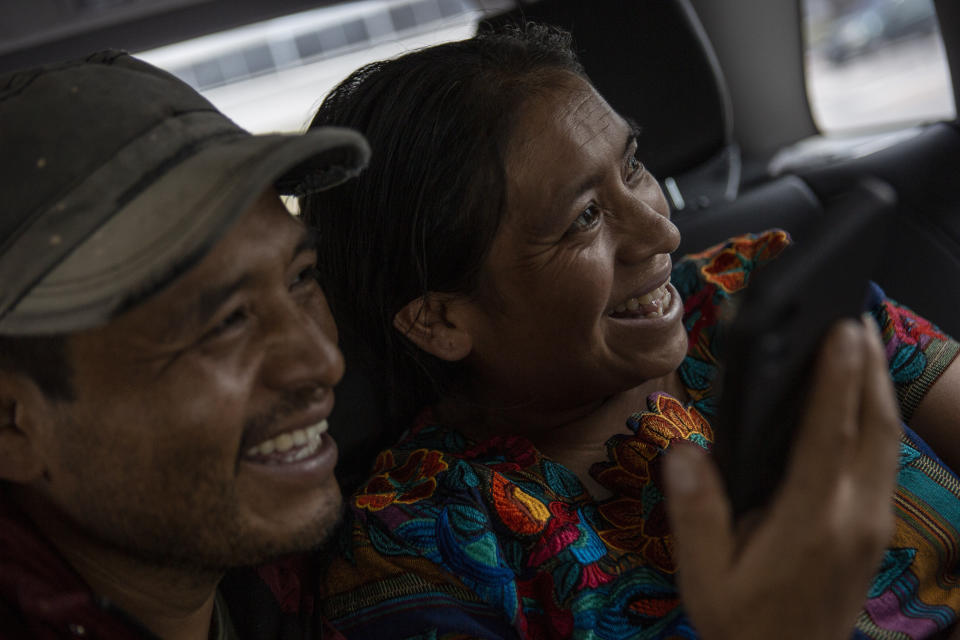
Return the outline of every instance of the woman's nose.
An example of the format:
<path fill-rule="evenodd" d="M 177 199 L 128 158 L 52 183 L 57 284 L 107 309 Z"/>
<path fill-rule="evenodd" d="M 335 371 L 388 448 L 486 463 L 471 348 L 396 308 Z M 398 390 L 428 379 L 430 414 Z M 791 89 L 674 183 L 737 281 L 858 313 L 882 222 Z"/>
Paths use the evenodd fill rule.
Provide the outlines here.
<path fill-rule="evenodd" d="M 655 194 L 652 190 L 643 194 L 634 194 L 624 199 L 621 210 L 624 214 L 617 216 L 619 236 L 619 244 L 617 256 L 619 261 L 632 263 L 645 260 L 654 255 L 673 252 L 679 246 L 680 236 L 678 229 L 669 218 L 669 209 L 658 187 Z"/>

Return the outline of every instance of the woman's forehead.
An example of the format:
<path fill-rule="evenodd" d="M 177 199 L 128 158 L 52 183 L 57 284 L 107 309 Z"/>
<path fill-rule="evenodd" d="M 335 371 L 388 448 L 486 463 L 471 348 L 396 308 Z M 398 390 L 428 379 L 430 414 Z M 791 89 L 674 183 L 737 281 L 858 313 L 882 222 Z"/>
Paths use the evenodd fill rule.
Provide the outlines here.
<path fill-rule="evenodd" d="M 511 204 L 527 207 L 531 198 L 544 204 L 546 199 L 565 199 L 562 194 L 572 185 L 581 183 L 592 174 L 602 171 L 611 161 L 621 158 L 626 141 L 632 136 L 632 129 L 586 81 L 573 76 L 563 84 L 535 94 L 529 98 L 520 110 L 506 157 L 508 216 L 513 208 Z M 562 206 L 562 202 L 554 202 L 554 206 Z"/>
<path fill-rule="evenodd" d="M 572 74 L 564 74 L 556 82 L 533 91 L 525 101 L 520 105 L 511 135 L 509 155 L 520 154 L 545 143 L 551 138 L 560 139 L 572 137 L 580 129 L 606 125 L 611 120 L 622 120 L 587 81 Z"/>

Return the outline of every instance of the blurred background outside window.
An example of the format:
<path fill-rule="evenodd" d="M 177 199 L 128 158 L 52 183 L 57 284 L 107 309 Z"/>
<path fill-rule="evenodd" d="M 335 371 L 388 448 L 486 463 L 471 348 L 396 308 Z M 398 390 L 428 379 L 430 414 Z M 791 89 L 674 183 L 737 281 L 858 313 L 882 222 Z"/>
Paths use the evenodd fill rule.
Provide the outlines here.
<path fill-rule="evenodd" d="M 803 0 L 806 50 L 806 79 L 811 108 L 818 127 L 825 133 L 868 132 L 954 117 L 955 113 L 948 67 L 932 0 Z"/>
<path fill-rule="evenodd" d="M 471 36 L 484 15 L 513 7 L 515 0 L 356 0 L 307 11 L 147 51 L 138 54 L 187 81 L 241 125 L 255 132 L 304 130 L 319 101 L 344 77 L 365 63 L 391 57 L 416 48 Z M 956 117 L 949 74 L 932 0 L 801 0 L 804 20 L 806 79 L 812 114 L 821 131 L 828 134 L 865 134 L 900 128 L 919 123 Z M 164 0 L 169 3 L 197 0 Z"/>
<path fill-rule="evenodd" d="M 137 52 L 146 60 L 170 71 L 199 90 L 216 106 L 242 126 L 254 132 L 301 131 L 308 125 L 313 113 L 326 94 L 352 71 L 369 62 L 395 56 L 410 50 L 442 42 L 470 38 L 484 14 L 513 6 L 513 0 L 360 0 L 298 13 L 148 51 Z"/>

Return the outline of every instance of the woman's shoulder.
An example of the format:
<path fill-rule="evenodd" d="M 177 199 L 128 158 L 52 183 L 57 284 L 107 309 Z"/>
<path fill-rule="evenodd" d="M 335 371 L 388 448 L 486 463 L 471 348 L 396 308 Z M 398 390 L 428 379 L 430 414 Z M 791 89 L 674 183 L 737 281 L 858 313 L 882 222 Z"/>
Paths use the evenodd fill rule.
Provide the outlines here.
<path fill-rule="evenodd" d="M 688 335 L 688 353 L 679 369 L 679 375 L 694 405 L 706 415 L 713 416 L 716 410 L 716 396 L 714 385 L 722 352 L 722 320 L 731 314 L 736 306 L 731 302 L 747 286 L 754 271 L 777 257 L 791 242 L 789 234 L 778 228 L 759 233 L 736 236 L 703 251 L 685 256 L 676 262 L 671 280 L 684 303 L 684 325 Z"/>

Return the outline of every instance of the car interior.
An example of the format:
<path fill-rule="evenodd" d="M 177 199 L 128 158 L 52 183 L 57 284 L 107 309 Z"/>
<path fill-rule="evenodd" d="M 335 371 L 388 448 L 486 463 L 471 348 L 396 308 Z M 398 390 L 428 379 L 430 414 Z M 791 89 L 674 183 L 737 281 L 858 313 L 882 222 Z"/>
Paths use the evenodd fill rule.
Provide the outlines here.
<path fill-rule="evenodd" d="M 960 336 L 960 320 L 955 301 L 960 299 L 960 129 L 955 114 L 880 127 L 866 127 L 841 136 L 822 132 L 810 104 L 803 0 L 538 0 L 467 3 L 429 0 L 439 15 L 469 5 L 478 16 L 476 29 L 491 29 L 508 22 L 537 21 L 569 28 L 588 75 L 615 109 L 641 126 L 641 158 L 661 182 L 683 239 L 677 255 L 697 251 L 734 235 L 777 227 L 786 229 L 802 244 L 812 223 L 830 224 L 829 216 L 842 215 L 846 209 L 828 206 L 869 177 L 887 183 L 896 196 L 896 213 L 874 279 L 894 298 L 919 312 L 953 335 Z M 136 52 L 321 7 L 349 4 L 316 0 L 33 0 L 17 0 L 0 5 L 0 70 L 57 60 L 108 47 Z M 382 427 L 374 386 L 376 368 L 346 327 L 340 331 L 349 371 L 337 391 L 338 403 L 330 427 L 341 448 L 341 476 L 348 486 L 365 472 Z M 960 4 L 951 0 L 934 0 L 935 14 L 953 84 L 948 89 L 954 105 L 960 103 Z M 406 6 L 413 16 L 427 1 L 384 0 L 381 4 L 395 16 Z M 897 94 L 903 87 L 880 78 L 881 95 Z M 370 7 L 379 3 L 369 0 L 355 4 Z"/>

